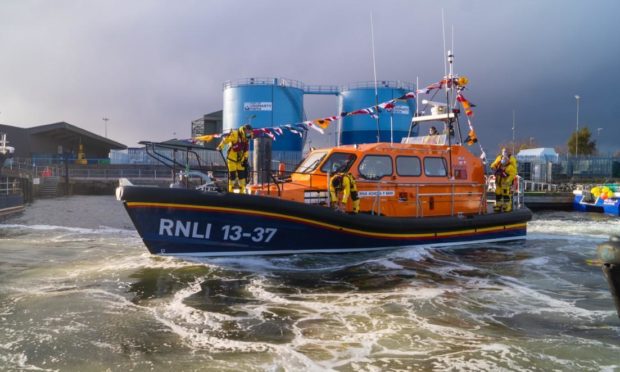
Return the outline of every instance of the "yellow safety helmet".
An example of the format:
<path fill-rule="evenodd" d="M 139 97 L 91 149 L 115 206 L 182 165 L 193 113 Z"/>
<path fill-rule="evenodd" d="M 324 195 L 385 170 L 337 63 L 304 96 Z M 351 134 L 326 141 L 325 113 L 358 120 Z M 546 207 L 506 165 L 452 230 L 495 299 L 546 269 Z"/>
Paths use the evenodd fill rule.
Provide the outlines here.
<path fill-rule="evenodd" d="M 246 124 L 241 127 L 240 126 L 240 130 L 246 138 L 251 138 L 253 134 L 253 129 L 251 125 L 250 124 Z"/>

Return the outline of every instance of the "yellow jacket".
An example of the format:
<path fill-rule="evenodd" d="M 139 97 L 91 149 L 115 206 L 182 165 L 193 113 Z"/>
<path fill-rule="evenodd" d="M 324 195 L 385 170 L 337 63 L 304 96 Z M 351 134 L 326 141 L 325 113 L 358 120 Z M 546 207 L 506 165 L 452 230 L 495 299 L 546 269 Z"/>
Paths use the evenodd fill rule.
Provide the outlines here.
<path fill-rule="evenodd" d="M 227 160 L 230 161 L 240 163 L 247 161 L 249 154 L 249 142 L 245 136 L 245 134 L 241 128 L 233 131 L 223 138 L 219 145 L 218 144 L 217 150 L 222 150 L 225 145 L 230 144 L 227 155 Z"/>
<path fill-rule="evenodd" d="M 501 185 L 504 186 L 511 186 L 517 173 L 517 171 L 516 167 L 513 163 L 512 161 L 505 167 L 504 171 L 506 175 L 506 177 L 502 177 L 501 181 Z"/>
<path fill-rule="evenodd" d="M 500 154 L 494 161 L 491 165 L 491 169 L 495 171 L 496 180 L 496 184 L 502 186 L 506 187 L 511 186 L 517 173 L 517 161 L 515 157 L 511 155 L 508 163 L 504 167 L 501 163 L 502 155 Z"/>
<path fill-rule="evenodd" d="M 330 186 L 330 196 L 331 202 L 337 202 L 337 191 L 343 190 L 342 203 L 347 203 L 348 199 L 352 192 L 357 192 L 356 182 L 353 176 L 349 173 L 338 173 L 331 179 Z M 339 183 L 341 185 L 334 185 Z"/>

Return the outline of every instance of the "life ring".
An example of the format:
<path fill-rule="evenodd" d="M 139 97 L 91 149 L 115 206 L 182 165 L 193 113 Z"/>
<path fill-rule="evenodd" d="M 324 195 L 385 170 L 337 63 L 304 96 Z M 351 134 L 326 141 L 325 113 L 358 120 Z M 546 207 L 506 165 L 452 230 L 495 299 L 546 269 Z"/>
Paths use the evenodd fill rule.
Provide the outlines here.
<path fill-rule="evenodd" d="M 513 192 L 518 193 L 520 193 L 520 181 L 521 177 L 517 175 L 514 178 L 512 186 Z"/>
<path fill-rule="evenodd" d="M 491 175 L 487 177 L 487 190 L 493 192 L 496 190 L 496 180 L 495 175 Z"/>

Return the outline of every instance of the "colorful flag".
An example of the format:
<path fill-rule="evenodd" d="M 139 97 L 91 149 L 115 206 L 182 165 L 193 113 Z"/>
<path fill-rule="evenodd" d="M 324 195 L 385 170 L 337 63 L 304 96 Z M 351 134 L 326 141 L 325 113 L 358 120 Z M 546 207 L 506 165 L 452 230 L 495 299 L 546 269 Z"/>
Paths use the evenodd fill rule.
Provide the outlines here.
<path fill-rule="evenodd" d="M 470 103 L 460 92 L 458 95 L 457 93 L 457 101 L 460 102 L 467 116 L 473 116 L 473 112 L 471 109 L 472 106 L 476 106 L 471 104 Z"/>
<path fill-rule="evenodd" d="M 304 121 L 302 124 L 306 125 L 311 128 L 317 130 L 319 133 L 324 134 L 324 132 L 322 128 L 316 125 L 311 121 Z"/>
<path fill-rule="evenodd" d="M 209 135 L 204 135 L 193 138 L 195 139 L 193 140 L 205 142 L 210 142 L 214 137 L 215 139 L 215 135 L 211 134 Z"/>
<path fill-rule="evenodd" d="M 270 128 L 261 128 L 261 132 L 272 139 L 274 141 L 276 141 L 275 135 L 272 132 Z"/>
<path fill-rule="evenodd" d="M 303 135 L 302 131 L 298 130 L 293 128 L 292 125 L 288 124 L 283 126 L 281 126 L 285 129 L 291 132 L 291 133 L 299 135 L 301 137 L 303 137 Z"/>
<path fill-rule="evenodd" d="M 390 111 L 394 108 L 395 104 L 395 100 L 391 100 L 386 102 L 385 102 L 378 105 L 379 109 L 383 110 Z"/>
<path fill-rule="evenodd" d="M 416 93 L 412 92 L 409 92 L 404 95 L 396 99 L 398 100 L 402 100 L 415 99 L 416 97 Z"/>
<path fill-rule="evenodd" d="M 465 140 L 466 143 L 470 146 L 477 142 L 478 142 L 478 140 L 474 130 L 472 129 L 471 129 L 468 134 L 467 138 Z"/>
<path fill-rule="evenodd" d="M 324 129 L 328 129 L 327 128 L 331 122 L 331 121 L 325 118 L 321 119 L 318 119 L 313 121 L 312 123 Z"/>
<path fill-rule="evenodd" d="M 368 109 L 370 114 L 371 118 L 376 119 L 380 118 L 379 117 L 378 115 L 379 111 L 378 107 L 372 107 Z"/>
<path fill-rule="evenodd" d="M 371 114 L 371 108 L 363 108 L 365 109 L 361 109 L 348 113 L 348 115 L 364 115 Z"/>

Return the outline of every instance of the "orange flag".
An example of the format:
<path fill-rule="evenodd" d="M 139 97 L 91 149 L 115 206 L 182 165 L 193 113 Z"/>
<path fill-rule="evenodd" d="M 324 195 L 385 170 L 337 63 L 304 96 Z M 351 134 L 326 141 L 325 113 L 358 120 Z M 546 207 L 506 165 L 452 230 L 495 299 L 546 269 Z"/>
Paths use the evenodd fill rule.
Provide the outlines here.
<path fill-rule="evenodd" d="M 331 122 L 330 120 L 322 119 L 318 119 L 313 121 L 314 124 L 324 129 L 327 129 Z"/>

